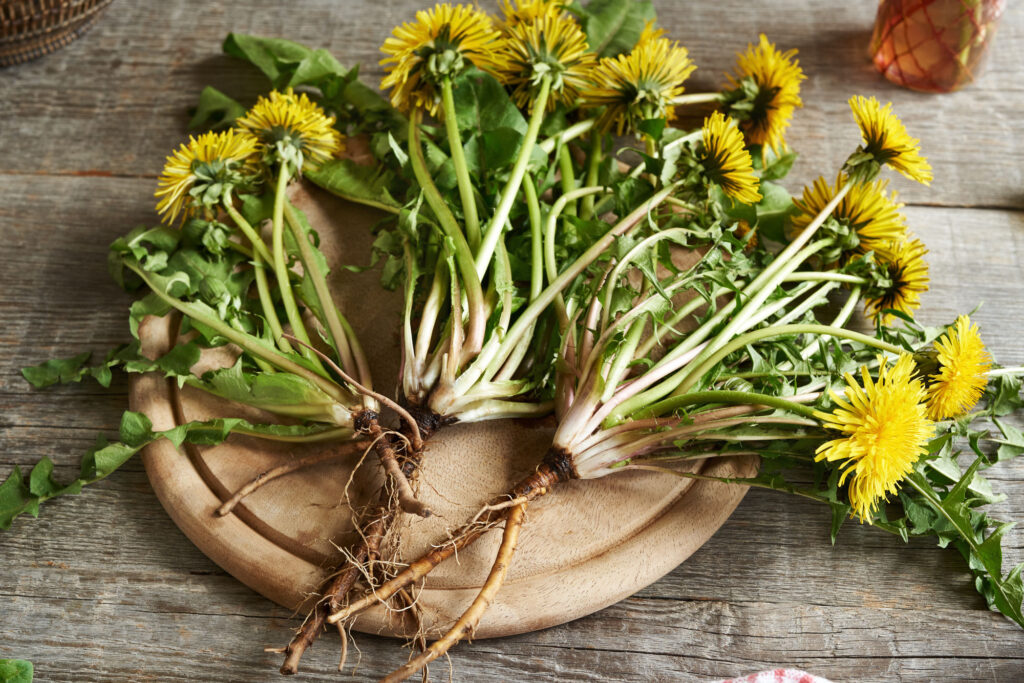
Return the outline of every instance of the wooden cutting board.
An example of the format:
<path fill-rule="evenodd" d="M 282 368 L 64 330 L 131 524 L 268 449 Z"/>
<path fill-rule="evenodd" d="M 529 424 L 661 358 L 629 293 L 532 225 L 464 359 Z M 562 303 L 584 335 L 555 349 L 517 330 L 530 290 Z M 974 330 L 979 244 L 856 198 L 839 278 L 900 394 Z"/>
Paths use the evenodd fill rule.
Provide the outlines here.
<path fill-rule="evenodd" d="M 581 617 L 623 599 L 660 578 L 691 555 L 725 522 L 747 490 L 743 487 L 649 473 L 624 473 L 596 481 L 567 483 L 532 505 L 504 586 L 479 626 L 477 638 L 496 637 L 540 629 Z M 357 468 L 358 455 L 334 460 L 274 480 L 243 501 L 232 514 L 219 518 L 213 513 L 230 494 L 257 475 L 289 459 L 333 448 L 330 444 L 296 446 L 234 436 L 218 447 L 176 447 L 163 440 L 148 447 L 144 455 L 146 470 L 158 498 L 178 526 L 206 554 L 236 578 L 268 598 L 290 609 L 305 610 L 311 594 L 355 537 L 350 505 L 358 509 L 374 497 L 382 477 L 372 456 Z M 428 520 L 406 516 L 400 520 L 400 557 L 412 558 L 473 516 L 481 505 L 532 470 L 545 452 L 554 430 L 546 421 L 497 421 L 448 427 L 428 443 L 419 483 L 419 495 L 436 514 Z M 331 288 L 366 349 L 378 390 L 393 394 L 398 365 L 399 295 L 380 288 L 377 268 L 357 274 L 337 267 L 331 275 Z M 492 531 L 472 546 L 434 570 L 417 596 L 426 628 L 433 634 L 452 622 L 470 602 L 487 574 L 501 531 Z M 314 189 L 297 187 L 292 197 L 321 235 L 321 247 L 333 264 L 366 264 L 369 260 L 372 226 L 382 215 Z M 134 378 L 130 395 L 131 409 L 147 413 L 156 429 L 167 429 L 184 421 L 232 415 L 270 422 L 271 416 L 219 400 L 151 374 Z M 409 621 L 377 607 L 360 616 L 354 626 L 358 631 L 407 636 Z M 167 350 L 178 333 L 175 320 L 149 318 L 140 329 L 145 351 L 153 356 Z M 716 476 L 750 476 L 757 466 L 753 458 L 731 458 L 695 465 Z M 206 353 L 201 363 L 211 368 L 226 362 L 222 350 Z"/>

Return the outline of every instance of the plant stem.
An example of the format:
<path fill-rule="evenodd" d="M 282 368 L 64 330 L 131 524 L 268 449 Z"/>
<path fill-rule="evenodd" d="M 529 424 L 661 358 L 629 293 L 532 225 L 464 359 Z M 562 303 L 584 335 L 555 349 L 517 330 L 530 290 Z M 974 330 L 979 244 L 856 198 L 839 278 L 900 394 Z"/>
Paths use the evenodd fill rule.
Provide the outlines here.
<path fill-rule="evenodd" d="M 567 194 L 571 192 L 575 189 L 575 173 L 572 160 L 568 146 L 563 144 L 559 150 L 558 157 L 560 176 L 560 182 L 563 194 Z M 577 216 L 576 202 L 574 201 L 566 205 L 565 213 L 570 216 Z"/>
<path fill-rule="evenodd" d="M 469 173 L 456 115 L 452 80 L 446 76 L 441 82 L 442 100 L 445 126 L 465 220 L 465 231 L 470 248 L 474 251 L 478 249 L 481 239 L 481 233 L 473 187 Z"/>
<path fill-rule="evenodd" d="M 555 135 L 537 144 L 545 154 L 551 154 L 559 143 L 564 144 L 592 130 L 596 122 L 596 118 L 585 120 L 572 125 Z"/>
<path fill-rule="evenodd" d="M 526 198 L 530 223 L 531 247 L 531 268 L 530 297 L 531 301 L 537 298 L 543 288 L 544 268 L 543 239 L 543 230 L 540 206 L 535 184 L 531 175 L 527 174 L 524 178 L 524 194 Z"/>
<path fill-rule="evenodd" d="M 717 102 L 721 100 L 722 94 L 718 92 L 709 92 L 707 93 L 694 93 L 681 95 L 672 99 L 672 105 L 676 106 L 693 104 Z"/>
<path fill-rule="evenodd" d="M 324 320 L 330 339 L 338 355 L 341 366 L 348 374 L 358 376 L 362 384 L 369 386 L 369 377 L 364 377 L 357 366 L 348 337 L 337 308 L 334 304 L 326 280 L 326 273 L 322 271 L 306 233 L 289 201 L 284 199 L 284 211 L 287 223 L 297 244 L 305 272 L 313 284 L 314 292 L 324 316 Z"/>
<path fill-rule="evenodd" d="M 226 198 L 222 203 L 225 210 L 245 236 L 252 244 L 256 252 L 262 257 L 265 262 L 272 263 L 273 258 L 264 241 L 247 220 L 234 207 Z"/>
<path fill-rule="evenodd" d="M 292 351 L 291 345 L 283 336 L 283 330 L 270 291 L 270 287 L 266 273 L 267 263 L 263 261 L 262 257 L 257 251 L 254 255 L 254 274 L 259 298 L 265 319 L 273 337 L 280 349 L 287 353 Z"/>
<path fill-rule="evenodd" d="M 523 139 L 516 162 L 501 195 L 499 204 L 489 222 L 476 257 L 476 270 L 480 277 L 486 272 L 499 236 L 504 229 L 504 225 L 508 217 L 526 171 L 545 114 L 551 82 L 551 75 L 544 75 L 541 81 L 540 87 L 532 102 L 532 111 L 527 131 Z"/>
<path fill-rule="evenodd" d="M 597 185 L 601 163 L 603 155 L 603 136 L 597 133 L 592 133 L 590 137 L 590 152 L 588 158 L 587 173 L 583 185 L 589 187 Z M 581 218 L 588 220 L 592 219 L 594 215 L 595 199 L 593 195 L 588 195 L 582 199 Z"/>
<path fill-rule="evenodd" d="M 310 339 L 297 306 L 291 286 L 290 275 L 286 260 L 284 241 L 284 205 L 286 201 L 285 194 L 289 177 L 288 166 L 282 162 L 279 169 L 273 213 L 273 224 L 272 243 L 274 272 L 278 281 L 281 298 L 290 325 L 295 337 L 309 345 Z M 325 371 L 317 356 L 304 347 L 301 353 L 326 375 Z"/>
<path fill-rule="evenodd" d="M 868 280 L 864 278 L 848 274 L 833 272 L 801 271 L 794 271 L 784 278 L 783 282 L 792 282 L 831 281 L 862 285 L 868 284 Z"/>
<path fill-rule="evenodd" d="M 420 134 L 419 127 L 422 116 L 422 110 L 416 108 L 409 120 L 409 146 L 411 163 L 414 173 L 427 201 L 438 220 L 445 234 L 451 241 L 455 248 L 454 256 L 468 302 L 468 330 L 464 347 L 470 355 L 477 353 L 482 346 L 486 324 L 484 300 L 481 283 L 481 276 L 475 267 L 472 253 L 463 233 L 432 179 L 427 169 L 420 142 Z M 449 362 L 459 364 L 462 359 L 449 359 Z M 453 320 L 453 324 L 461 324 L 461 320 Z"/>
<path fill-rule="evenodd" d="M 741 404 L 750 405 L 761 405 L 796 413 L 805 417 L 815 419 L 815 412 L 813 408 L 778 397 L 759 393 L 743 391 L 726 391 L 710 390 L 689 393 L 667 399 L 638 412 L 635 416 L 640 419 L 666 414 L 686 405 L 723 403 L 737 405 Z"/>
<path fill-rule="evenodd" d="M 1024 366 L 1016 366 L 1018 367 L 1001 368 L 990 370 L 985 374 L 989 377 L 995 377 L 1007 375 L 1013 375 L 1024 374 Z"/>

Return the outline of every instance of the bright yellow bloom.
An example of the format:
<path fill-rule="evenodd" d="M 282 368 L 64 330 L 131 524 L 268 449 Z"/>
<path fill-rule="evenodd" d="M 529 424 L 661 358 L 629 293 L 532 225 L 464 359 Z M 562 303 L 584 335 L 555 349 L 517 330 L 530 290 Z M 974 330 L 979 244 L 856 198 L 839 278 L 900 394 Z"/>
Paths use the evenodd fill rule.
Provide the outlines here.
<path fill-rule="evenodd" d="M 753 108 L 739 124 L 749 144 L 760 144 L 778 151 L 784 148 L 783 132 L 788 126 L 795 108 L 803 106 L 799 94 L 801 81 L 806 77 L 794 58 L 798 51 L 794 49 L 782 53 L 761 33 L 759 45 L 755 46 L 748 43 L 747 52 L 737 54 L 736 74 L 727 76 L 732 86 L 738 89 L 744 79 L 749 78 L 757 85 L 758 92 L 752 103 Z"/>
<path fill-rule="evenodd" d="M 414 107 L 424 108 L 432 115 L 436 115 L 440 105 L 440 92 L 438 87 L 442 79 L 455 77 L 471 64 L 482 70 L 494 73 L 502 66 L 501 36 L 489 15 L 469 5 L 452 5 L 445 3 L 417 12 L 415 22 L 407 22 L 394 29 L 392 36 L 386 39 L 381 50 L 389 56 L 379 62 L 388 72 L 381 84 L 382 89 L 391 89 L 391 104 L 405 113 Z"/>
<path fill-rule="evenodd" d="M 593 108 L 605 107 L 597 120 L 597 127 L 603 131 L 614 129 L 620 136 L 627 131 L 635 132 L 640 121 L 657 118 L 674 119 L 672 100 L 684 92 L 683 84 L 696 67 L 689 58 L 687 49 L 661 36 L 650 26 L 630 53 L 602 59 L 590 74 L 591 86 L 583 92 L 586 107 Z"/>
<path fill-rule="evenodd" d="M 928 290 L 929 277 L 927 262 L 923 259 L 928 250 L 919 239 L 913 238 L 894 245 L 891 250 L 893 257 L 880 260 L 880 265 L 887 273 L 891 283 L 885 290 L 866 300 L 866 308 L 872 316 L 880 317 L 884 324 L 891 322 L 893 316 L 881 312 L 887 308 L 910 314 L 920 306 L 920 294 Z"/>
<path fill-rule="evenodd" d="M 154 196 L 159 199 L 156 209 L 167 223 L 173 223 L 180 213 L 185 220 L 193 213 L 195 194 L 202 195 L 209 187 L 218 193 L 216 197 L 208 197 L 213 202 L 220 201 L 225 192 L 229 192 L 240 168 L 257 150 L 257 140 L 247 132 L 228 130 L 219 133 L 211 132 L 196 137 L 192 137 L 167 159 Z"/>
<path fill-rule="evenodd" d="M 529 104 L 543 77 L 549 77 L 552 95 L 547 102 L 548 109 L 554 109 L 558 100 L 568 105 L 575 102 L 580 90 L 587 85 L 590 71 L 596 63 L 594 55 L 589 52 L 585 34 L 575 20 L 569 16 L 545 16 L 533 20 L 518 22 L 507 27 L 504 33 L 504 60 L 497 74 L 500 81 L 513 89 L 512 96 L 518 106 L 525 109 Z"/>
<path fill-rule="evenodd" d="M 837 221 L 855 231 L 860 241 L 853 253 L 862 254 L 872 251 L 877 253 L 881 258 L 893 258 L 892 247 L 904 240 L 907 230 L 905 219 L 899 210 L 904 206 L 886 194 L 887 180 L 879 180 L 873 183 L 856 183 L 836 207 L 831 215 Z M 834 186 L 830 184 L 821 176 L 809 187 L 804 188 L 802 199 L 794 199 L 794 204 L 801 212 L 792 217 L 793 232 L 798 234 L 804 230 L 840 191 L 847 181 L 846 177 L 840 172 Z"/>
<path fill-rule="evenodd" d="M 980 337 L 978 327 L 965 315 L 960 315 L 950 330 L 934 343 L 939 369 L 937 373 L 931 375 L 926 379 L 928 398 L 928 416 L 935 421 L 965 415 L 979 401 L 988 382 L 987 374 L 992 364 L 991 358 Z"/>
<path fill-rule="evenodd" d="M 656 22 L 652 20 L 645 21 L 645 26 L 633 49 L 636 49 L 663 38 L 666 32 L 664 29 L 656 27 Z"/>
<path fill-rule="evenodd" d="M 900 481 L 912 471 L 914 463 L 925 453 L 927 444 L 934 432 L 934 424 L 926 417 L 925 391 L 920 381 L 912 378 L 915 367 L 912 355 L 902 354 L 894 366 L 888 366 L 885 358 L 879 356 L 878 380 L 873 380 L 867 368 L 861 367 L 863 389 L 849 372 L 845 377 L 847 385 L 845 398 L 833 392 L 829 394 L 838 407 L 831 413 L 815 412 L 825 427 L 843 433 L 843 437 L 829 441 L 818 447 L 815 461 L 842 461 L 841 485 L 849 478 L 848 493 L 850 505 L 861 521 L 870 519 L 878 504 L 896 491 Z"/>
<path fill-rule="evenodd" d="M 564 15 L 564 3 L 560 0 L 503 0 L 502 7 L 504 18 L 504 26 L 507 30 L 516 24 L 524 22 L 531 22 L 542 17 L 556 18 Z"/>
<path fill-rule="evenodd" d="M 296 95 L 289 87 L 285 92 L 271 91 L 268 97 L 260 97 L 255 105 L 242 117 L 236 121 L 236 126 L 247 131 L 257 138 L 261 152 L 274 163 L 288 162 L 299 172 L 304 166 L 315 168 L 325 161 L 340 154 L 344 148 L 341 134 L 334 128 L 335 118 L 327 116 L 322 108 L 307 97 L 304 93 Z"/>
<path fill-rule="evenodd" d="M 713 182 L 719 185 L 725 193 L 737 201 L 747 204 L 756 204 L 762 199 L 758 189 L 758 181 L 753 172 L 751 156 L 745 147 L 743 135 L 735 125 L 733 120 L 716 111 L 705 119 L 703 129 L 703 142 L 699 157 L 706 176 Z"/>
<path fill-rule="evenodd" d="M 918 139 L 910 137 L 900 119 L 891 111 L 892 103 L 887 103 L 883 108 L 874 97 L 853 96 L 849 103 L 863 139 L 863 151 L 873 156 L 880 165 L 885 164 L 907 177 L 928 186 L 933 178 L 930 165 L 920 153 L 920 144 Z"/>

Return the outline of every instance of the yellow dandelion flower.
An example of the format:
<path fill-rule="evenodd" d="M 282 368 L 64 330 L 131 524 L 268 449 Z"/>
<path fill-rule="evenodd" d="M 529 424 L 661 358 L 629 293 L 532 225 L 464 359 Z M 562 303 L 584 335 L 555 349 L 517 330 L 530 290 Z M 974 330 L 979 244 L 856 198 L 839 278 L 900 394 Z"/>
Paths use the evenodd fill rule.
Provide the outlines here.
<path fill-rule="evenodd" d="M 504 27 L 508 29 L 518 23 L 531 22 L 544 17 L 556 18 L 564 15 L 564 3 L 559 0 L 503 0 L 502 7 L 504 18 Z"/>
<path fill-rule="evenodd" d="M 705 119 L 703 129 L 703 143 L 698 156 L 707 177 L 713 182 L 719 185 L 725 193 L 734 199 L 746 204 L 756 204 L 762 199 L 758 189 L 758 181 L 753 172 L 751 156 L 745 147 L 743 136 L 733 120 L 716 111 Z"/>
<path fill-rule="evenodd" d="M 886 194 L 887 180 L 879 180 L 873 183 L 856 183 L 836 207 L 831 215 L 835 220 L 856 232 L 860 244 L 851 253 L 862 254 L 873 251 L 883 258 L 892 259 L 892 247 L 904 240 L 907 230 L 905 219 L 900 210 L 904 205 L 895 201 L 895 194 L 891 197 Z M 846 177 L 840 172 L 833 186 L 820 176 L 810 187 L 804 187 L 802 199 L 794 199 L 794 204 L 800 212 L 792 217 L 793 233 L 800 234 L 840 191 L 846 182 Z"/>
<path fill-rule="evenodd" d="M 928 248 L 918 239 L 914 238 L 905 240 L 891 247 L 892 258 L 880 259 L 880 265 L 887 274 L 890 282 L 885 288 L 866 299 L 866 309 L 873 317 L 880 317 L 884 325 L 892 321 L 893 316 L 881 312 L 887 309 L 896 310 L 909 315 L 920 306 L 920 295 L 929 289 L 928 265 L 924 258 Z"/>
<path fill-rule="evenodd" d="M 305 166 L 315 168 L 325 161 L 343 152 L 343 141 L 340 133 L 334 128 L 335 118 L 326 115 L 323 109 L 304 94 L 296 95 L 290 87 L 285 92 L 273 91 L 266 97 L 260 97 L 255 105 L 242 117 L 236 121 L 236 126 L 250 133 L 257 138 L 261 152 L 274 162 L 288 163 L 298 172 Z"/>
<path fill-rule="evenodd" d="M 897 490 L 899 482 L 912 471 L 913 466 L 926 451 L 927 444 L 934 432 L 934 424 L 927 417 L 924 402 L 926 394 L 920 381 L 912 377 L 915 368 L 912 355 L 904 354 L 890 367 L 885 358 L 880 356 L 877 380 L 873 380 L 867 368 L 861 368 L 863 388 L 850 373 L 845 376 L 847 386 L 845 398 L 833 392 L 829 392 L 837 407 L 832 413 L 815 412 L 826 428 L 841 432 L 845 436 L 826 442 L 817 448 L 816 461 L 842 461 L 840 486 L 849 478 L 848 493 L 851 506 L 861 521 L 870 519 L 878 504 Z"/>
<path fill-rule="evenodd" d="M 928 416 L 935 421 L 965 415 L 979 401 L 988 382 L 987 373 L 991 367 L 992 360 L 981 339 L 978 327 L 971 322 L 968 316 L 960 315 L 950 330 L 934 343 L 939 370 L 926 379 L 928 399 Z"/>
<path fill-rule="evenodd" d="M 391 91 L 391 104 L 405 113 L 414 107 L 424 108 L 432 115 L 436 115 L 441 101 L 438 86 L 442 78 L 454 78 L 471 64 L 482 70 L 495 73 L 502 64 L 500 32 L 496 29 L 489 15 L 469 5 L 452 5 L 445 3 L 417 12 L 415 22 L 407 22 L 394 29 L 392 36 L 386 39 L 380 50 L 389 56 L 379 62 L 388 71 L 381 84 L 382 89 Z"/>
<path fill-rule="evenodd" d="M 738 123 L 744 133 L 748 143 L 763 145 L 778 151 L 785 147 L 783 133 L 788 126 L 795 108 L 803 106 L 799 95 L 800 85 L 805 76 L 795 57 L 797 49 L 781 52 L 761 33 L 758 46 L 748 44 L 746 53 L 738 53 L 735 75 L 726 75 L 732 86 L 742 93 L 744 80 L 750 79 L 756 87 L 756 92 L 753 96 L 752 107 Z"/>
<path fill-rule="evenodd" d="M 910 137 L 900 119 L 891 111 L 892 103 L 887 103 L 883 108 L 875 97 L 854 96 L 848 101 L 861 132 L 863 140 L 862 152 L 871 155 L 879 165 L 887 165 L 907 177 L 928 186 L 933 178 L 930 165 L 920 153 L 920 144 L 918 139 Z"/>
<path fill-rule="evenodd" d="M 257 152 L 257 140 L 247 132 L 228 130 L 219 133 L 211 132 L 196 137 L 192 137 L 170 156 L 168 156 L 154 196 L 159 199 L 156 209 L 167 223 L 173 223 L 180 213 L 183 220 L 190 216 L 197 203 L 211 205 L 220 201 L 242 179 L 238 172 L 242 165 Z"/>
<path fill-rule="evenodd" d="M 568 16 L 545 16 L 529 21 L 523 21 L 509 26 L 505 31 L 503 64 L 496 74 L 500 81 L 512 88 L 512 97 L 520 108 L 527 108 L 544 75 L 549 78 L 551 91 L 554 97 L 548 97 L 547 108 L 553 110 L 558 101 L 571 105 L 588 82 L 587 77 L 596 62 L 594 55 L 589 52 L 585 34 L 575 20 Z"/>
<path fill-rule="evenodd" d="M 683 84 L 696 67 L 689 58 L 686 48 L 665 38 L 653 34 L 654 29 L 649 26 L 651 33 L 637 44 L 630 53 L 600 60 L 590 75 L 591 85 L 583 92 L 584 106 L 591 108 L 605 107 L 595 123 L 602 132 L 614 129 L 618 135 L 637 130 L 637 124 L 646 119 L 661 118 L 671 121 L 674 117 L 673 99 L 684 93 Z"/>

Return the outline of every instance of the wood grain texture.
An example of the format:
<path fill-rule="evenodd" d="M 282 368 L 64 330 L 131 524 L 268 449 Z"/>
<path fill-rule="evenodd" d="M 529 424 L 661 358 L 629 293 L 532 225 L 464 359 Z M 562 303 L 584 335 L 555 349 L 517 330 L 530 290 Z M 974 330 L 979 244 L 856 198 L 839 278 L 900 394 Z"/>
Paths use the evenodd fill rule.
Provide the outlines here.
<path fill-rule="evenodd" d="M 0 474 L 49 454 L 57 463 L 57 476 L 68 476 L 97 434 L 113 432 L 126 402 L 126 384 L 119 378 L 110 392 L 91 385 L 34 393 L 21 380 L 17 369 L 32 362 L 125 341 L 128 298 L 109 281 L 105 268 L 106 244 L 135 224 L 154 221 L 151 193 L 164 156 L 182 139 L 188 107 L 207 82 L 244 97 L 263 86 L 249 69 L 217 54 L 227 30 L 285 36 L 330 48 L 344 63 L 364 62 L 373 79 L 379 42 L 390 28 L 424 3 L 402 0 L 338 3 L 331 0 L 143 3 L 120 0 L 84 39 L 38 62 L 0 71 L 0 334 Z M 849 524 L 834 549 L 828 542 L 826 513 L 812 504 L 754 490 L 714 538 L 664 580 L 599 613 L 548 631 L 461 646 L 453 654 L 456 681 L 553 680 L 701 681 L 776 666 L 799 666 L 837 681 L 1020 680 L 1024 671 L 1024 634 L 984 606 L 956 555 L 917 541 L 908 545 L 869 529 Z M 891 100 L 936 167 L 931 189 L 896 180 L 912 225 L 931 248 L 933 287 L 924 297 L 923 320 L 936 324 L 985 301 L 976 316 L 994 353 L 1005 363 L 1024 362 L 1024 167 L 1024 94 L 1019 81 L 1024 57 L 1024 6 L 1010 2 L 984 75 L 976 85 L 950 96 L 925 96 L 897 89 L 871 72 L 865 53 L 875 2 L 822 3 L 805 0 L 753 3 L 736 0 L 683 4 L 656 0 L 665 27 L 688 46 L 699 66 L 692 90 L 717 84 L 738 50 L 761 30 L 782 46 L 797 46 L 809 77 L 789 141 L 802 155 L 786 185 L 794 191 L 819 173 L 829 174 L 857 141 L 844 100 L 855 91 Z M 76 497 L 54 503 L 39 520 L 22 520 L 0 537 L 0 657 L 25 657 L 36 661 L 39 681 L 274 680 L 279 660 L 261 648 L 283 645 L 296 619 L 215 567 L 171 522 L 152 493 L 139 462 Z M 347 680 L 371 680 L 403 661 L 392 640 L 360 635 L 361 665 Z M 1000 466 L 989 474 L 1009 497 L 994 514 L 1024 520 L 1024 461 Z M 335 642 L 327 638 L 307 655 L 307 680 L 338 680 Z M 1011 533 L 1006 562 L 1024 560 L 1024 537 Z M 432 679 L 447 680 L 447 668 L 439 663 Z"/>

